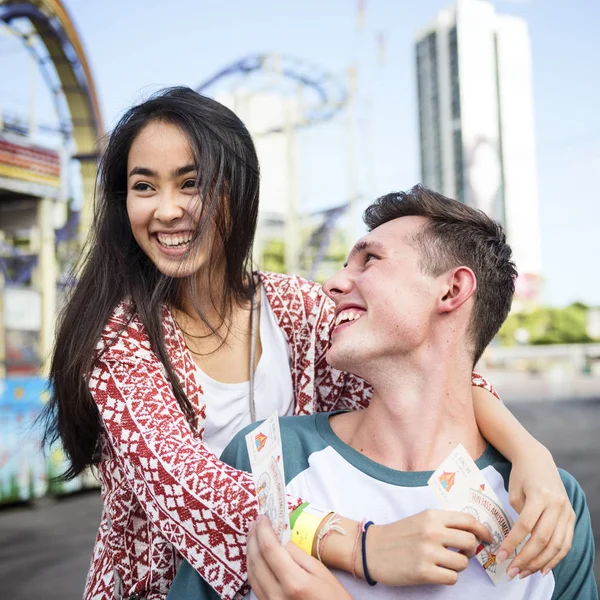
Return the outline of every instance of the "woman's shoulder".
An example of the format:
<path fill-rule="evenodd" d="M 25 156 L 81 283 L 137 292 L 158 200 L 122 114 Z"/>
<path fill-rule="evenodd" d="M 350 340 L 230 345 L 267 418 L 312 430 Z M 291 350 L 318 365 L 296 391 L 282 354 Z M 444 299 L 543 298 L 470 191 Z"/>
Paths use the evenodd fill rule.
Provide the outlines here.
<path fill-rule="evenodd" d="M 121 357 L 125 354 L 129 357 L 136 357 L 141 358 L 153 354 L 149 337 L 132 300 L 126 297 L 117 304 L 105 325 L 96 347 L 96 357 L 112 358 Z"/>
<path fill-rule="evenodd" d="M 305 326 L 320 331 L 329 330 L 334 312 L 333 302 L 325 295 L 320 284 L 296 275 L 291 275 L 261 272 L 260 276 L 270 304 L 282 328 L 304 331 Z M 327 332 L 324 337 L 329 337 Z"/>
<path fill-rule="evenodd" d="M 323 292 L 321 284 L 306 279 L 298 275 L 293 275 L 261 271 L 260 278 L 268 297 L 278 297 L 286 301 L 301 300 L 305 303 L 308 299 L 314 302 L 318 299 L 322 298 L 327 299 Z"/>

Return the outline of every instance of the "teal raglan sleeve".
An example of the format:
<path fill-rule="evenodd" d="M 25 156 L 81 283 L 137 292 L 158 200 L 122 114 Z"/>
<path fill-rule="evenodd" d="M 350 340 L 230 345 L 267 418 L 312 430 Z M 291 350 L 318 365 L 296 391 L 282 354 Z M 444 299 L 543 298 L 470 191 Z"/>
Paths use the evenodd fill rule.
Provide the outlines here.
<path fill-rule="evenodd" d="M 178 570 L 170 589 L 166 600 L 213 600 L 221 598 L 214 590 L 187 561 L 183 561 Z M 251 471 L 244 435 L 247 432 L 244 430 L 236 435 L 226 448 L 221 456 L 222 461 L 240 470 Z"/>
<path fill-rule="evenodd" d="M 552 571 L 555 578 L 555 588 L 551 600 L 598 600 L 598 592 L 594 574 L 594 539 L 589 512 L 584 492 L 574 477 L 560 469 L 561 476 L 573 508 L 576 514 L 576 525 L 571 549 L 567 555 Z"/>

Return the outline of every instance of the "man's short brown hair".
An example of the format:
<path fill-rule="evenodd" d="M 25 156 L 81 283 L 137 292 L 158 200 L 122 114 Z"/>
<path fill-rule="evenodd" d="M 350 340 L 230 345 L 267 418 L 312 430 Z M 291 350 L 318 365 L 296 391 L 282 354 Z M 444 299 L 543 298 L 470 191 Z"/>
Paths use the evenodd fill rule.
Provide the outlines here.
<path fill-rule="evenodd" d="M 461 266 L 467 266 L 474 272 L 477 282 L 469 333 L 474 343 L 474 365 L 479 360 L 483 352 L 500 328 L 510 311 L 517 273 L 503 228 L 484 213 L 461 202 L 448 198 L 421 185 L 417 185 L 406 192 L 391 193 L 381 197 L 365 210 L 363 218 L 370 231 L 387 222 L 400 217 L 413 216 L 425 217 L 429 222 L 409 241 L 416 246 L 422 256 L 420 267 L 424 273 L 436 277 L 451 269 Z"/>

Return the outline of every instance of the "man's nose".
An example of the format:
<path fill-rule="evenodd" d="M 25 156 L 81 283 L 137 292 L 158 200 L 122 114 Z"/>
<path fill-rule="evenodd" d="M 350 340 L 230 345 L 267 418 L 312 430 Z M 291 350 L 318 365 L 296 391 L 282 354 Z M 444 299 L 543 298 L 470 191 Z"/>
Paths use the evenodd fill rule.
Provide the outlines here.
<path fill-rule="evenodd" d="M 334 301 L 341 296 L 349 292 L 353 284 L 352 279 L 347 267 L 339 271 L 326 281 L 323 286 L 323 290 L 328 297 Z"/>

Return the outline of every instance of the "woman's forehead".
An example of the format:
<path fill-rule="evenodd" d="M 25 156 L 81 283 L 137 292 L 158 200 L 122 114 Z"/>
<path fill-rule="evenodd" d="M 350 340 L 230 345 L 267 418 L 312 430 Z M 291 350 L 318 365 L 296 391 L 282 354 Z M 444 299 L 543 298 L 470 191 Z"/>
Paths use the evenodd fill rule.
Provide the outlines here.
<path fill-rule="evenodd" d="M 178 168 L 194 162 L 194 156 L 188 138 L 177 126 L 159 121 L 153 121 L 145 126 L 134 139 L 131 145 L 128 156 L 128 171 L 135 167 L 144 167 L 157 171 L 172 170 L 174 166 Z"/>

